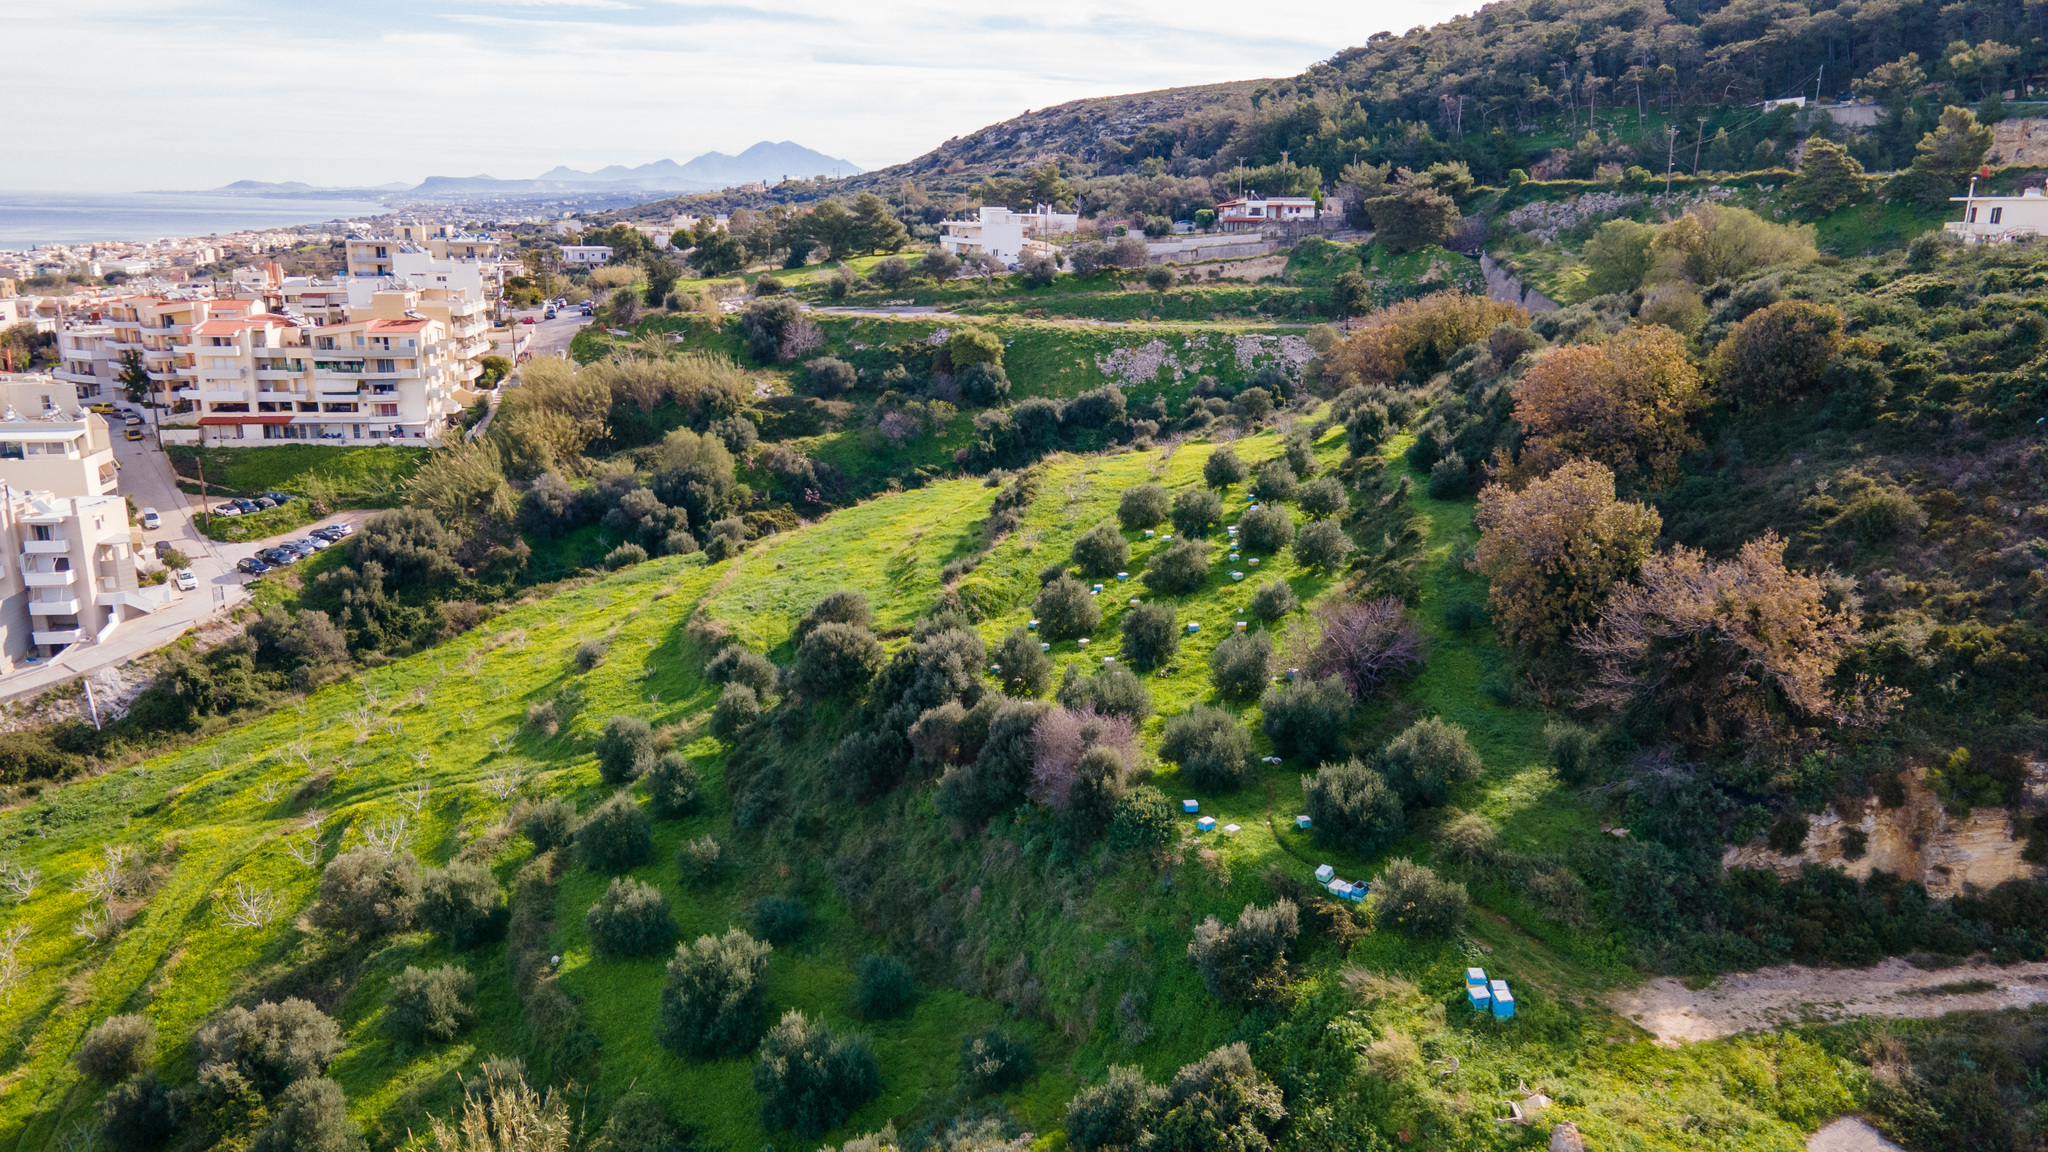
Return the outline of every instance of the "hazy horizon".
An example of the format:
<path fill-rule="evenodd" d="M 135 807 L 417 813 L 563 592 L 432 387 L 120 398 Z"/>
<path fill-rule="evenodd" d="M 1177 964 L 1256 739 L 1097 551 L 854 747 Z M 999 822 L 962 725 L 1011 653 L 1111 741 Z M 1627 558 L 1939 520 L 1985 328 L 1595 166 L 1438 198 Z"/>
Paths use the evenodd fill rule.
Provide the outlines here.
<path fill-rule="evenodd" d="M 360 188 L 448 175 L 530 178 L 559 165 L 585 170 L 741 151 L 759 141 L 789 141 L 873 169 L 910 159 L 953 137 L 1036 108 L 1093 96 L 1291 74 L 1381 30 L 1395 31 L 1476 9 L 1474 0 L 1406 0 L 1337 12 L 1311 29 L 1242 31 L 1235 9 L 1218 3 L 1168 4 L 1162 0 L 964 13 L 912 2 L 869 4 L 852 20 L 842 7 L 804 0 L 775 9 L 656 0 L 434 0 L 403 6 L 381 0 L 351 6 L 346 19 L 304 3 L 255 4 L 245 0 L 159 4 L 122 0 L 92 9 L 16 6 L 7 16 L 16 57 L 3 91 L 39 110 L 17 121 L 17 155 L 0 183 L 8 191 L 122 192 L 214 188 L 239 180 Z"/>

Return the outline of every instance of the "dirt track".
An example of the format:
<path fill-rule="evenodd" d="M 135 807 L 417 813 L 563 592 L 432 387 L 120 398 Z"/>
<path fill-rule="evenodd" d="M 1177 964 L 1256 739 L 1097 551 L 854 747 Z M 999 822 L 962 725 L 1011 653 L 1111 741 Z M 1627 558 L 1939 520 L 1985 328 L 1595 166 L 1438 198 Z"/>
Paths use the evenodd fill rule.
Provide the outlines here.
<path fill-rule="evenodd" d="M 1726 976 L 1697 992 L 1674 978 L 1662 978 L 1608 996 L 1609 1005 L 1668 1044 L 1704 1040 L 1807 1021 L 1823 1022 L 1867 1016 L 1930 1017 L 1961 1010 L 2016 1008 L 2048 1003 L 2048 961 L 2000 967 L 1977 963 L 1925 971 L 1896 958 L 1868 969 L 1820 969 L 1791 965 Z M 1980 982 L 1996 986 L 1979 990 L 1966 987 Z"/>

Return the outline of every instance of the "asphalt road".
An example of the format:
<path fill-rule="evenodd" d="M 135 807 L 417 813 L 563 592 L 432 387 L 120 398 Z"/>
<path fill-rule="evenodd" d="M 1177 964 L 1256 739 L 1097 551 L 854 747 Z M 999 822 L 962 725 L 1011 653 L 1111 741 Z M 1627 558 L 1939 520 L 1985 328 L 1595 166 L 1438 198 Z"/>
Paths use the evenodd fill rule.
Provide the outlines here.
<path fill-rule="evenodd" d="M 519 325 L 525 317 L 534 317 L 536 324 L 526 327 L 532 336 L 528 350 L 535 358 L 550 357 L 566 352 L 573 336 L 584 327 L 592 323 L 592 319 L 581 315 L 580 310 L 573 306 L 566 310 L 559 312 L 554 320 L 546 320 L 542 309 L 519 310 L 512 313 L 512 322 Z"/>

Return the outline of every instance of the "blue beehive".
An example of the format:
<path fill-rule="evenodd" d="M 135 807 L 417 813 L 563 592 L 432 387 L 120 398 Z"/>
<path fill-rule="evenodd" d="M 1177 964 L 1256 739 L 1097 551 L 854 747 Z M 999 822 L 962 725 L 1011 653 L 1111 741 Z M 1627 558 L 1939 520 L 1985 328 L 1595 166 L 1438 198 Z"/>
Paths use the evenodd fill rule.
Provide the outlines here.
<path fill-rule="evenodd" d="M 1035 619 L 1027 620 L 1027 630 L 1034 632 L 1038 629 L 1039 621 Z"/>
<path fill-rule="evenodd" d="M 1319 883 L 1328 884 L 1334 877 L 1334 867 L 1326 863 L 1319 866 L 1315 871 L 1314 875 Z"/>
<path fill-rule="evenodd" d="M 1514 999 L 1506 981 L 1497 979 L 1490 982 L 1489 987 L 1493 1015 L 1498 1019 L 1511 1019 L 1514 1015 Z"/>
<path fill-rule="evenodd" d="M 1307 830 L 1311 828 L 1312 824 L 1311 818 L 1307 815 L 1298 815 L 1296 818 L 1297 827 L 1303 830 Z"/>
<path fill-rule="evenodd" d="M 1233 582 L 1241 582 L 1245 577 L 1244 572 L 1232 570 L 1229 574 Z"/>
<path fill-rule="evenodd" d="M 1127 582 L 1129 579 L 1129 572 L 1118 572 L 1116 575 L 1116 579 L 1120 582 Z"/>
<path fill-rule="evenodd" d="M 1334 878 L 1327 883 L 1327 889 L 1331 894 L 1340 898 L 1348 898 L 1353 886 L 1350 882 Z"/>
<path fill-rule="evenodd" d="M 1199 804 L 1197 800 L 1193 799 L 1184 799 L 1182 802 L 1184 814 L 1195 814 L 1199 812 Z"/>
<path fill-rule="evenodd" d="M 1153 539 L 1156 534 L 1154 530 L 1145 530 L 1142 536 L 1146 539 Z"/>
<path fill-rule="evenodd" d="M 1104 584 L 1100 583 L 1092 584 L 1092 591 L 1096 593 L 1101 593 L 1104 589 Z"/>
<path fill-rule="evenodd" d="M 1214 830 L 1216 826 L 1216 820 L 1212 817 L 1206 816 L 1198 817 L 1197 826 L 1199 831 L 1206 832 Z"/>
<path fill-rule="evenodd" d="M 1475 985 L 1483 986 L 1487 984 L 1488 978 L 1483 968 L 1475 967 L 1468 967 L 1466 974 L 1468 988 Z"/>
<path fill-rule="evenodd" d="M 1185 629 L 1187 633 L 1192 634 L 1200 631 L 1200 624 L 1195 622 L 1191 622 L 1187 624 Z"/>
<path fill-rule="evenodd" d="M 1352 885 L 1346 894 L 1346 898 L 1353 902 L 1364 902 L 1369 892 L 1369 884 L 1360 882 Z"/>
<path fill-rule="evenodd" d="M 1484 1012 L 1490 1010 L 1491 1003 L 1490 988 L 1484 983 L 1468 985 L 1467 989 L 1469 1001 L 1474 1010 Z"/>

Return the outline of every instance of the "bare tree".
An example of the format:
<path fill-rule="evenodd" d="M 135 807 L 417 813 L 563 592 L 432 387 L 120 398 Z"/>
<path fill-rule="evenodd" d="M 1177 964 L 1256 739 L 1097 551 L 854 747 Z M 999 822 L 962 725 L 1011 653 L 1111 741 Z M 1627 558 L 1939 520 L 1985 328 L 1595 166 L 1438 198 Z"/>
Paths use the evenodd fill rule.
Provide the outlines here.
<path fill-rule="evenodd" d="M 274 802 L 281 792 L 282 782 L 275 779 L 265 780 L 258 788 L 257 793 L 260 799 L 266 803 Z"/>
<path fill-rule="evenodd" d="M 401 794 L 400 799 L 416 818 L 421 814 L 431 794 L 431 783 L 423 779 Z"/>
<path fill-rule="evenodd" d="M 26 924 L 16 924 L 0 931 L 0 1004 L 9 1001 L 14 991 L 32 971 L 19 957 L 20 948 L 30 934 L 30 926 Z"/>
<path fill-rule="evenodd" d="M 285 842 L 287 852 L 296 861 L 306 867 L 315 868 L 319 866 L 324 847 L 320 836 L 316 830 L 294 837 L 287 838 Z"/>
<path fill-rule="evenodd" d="M 24 865 L 10 860 L 0 862 L 0 890 L 4 890 L 17 905 L 29 899 L 40 885 L 43 874 L 39 868 Z"/>
<path fill-rule="evenodd" d="M 100 943 L 112 936 L 119 926 L 113 912 L 103 904 L 88 905 L 73 926 L 73 934 L 87 939 L 95 943 Z"/>
<path fill-rule="evenodd" d="M 376 820 L 362 826 L 361 830 L 365 843 L 373 850 L 383 855 L 395 855 L 410 843 L 413 830 L 406 817 L 401 815 Z"/>
<path fill-rule="evenodd" d="M 229 926 L 246 929 L 262 929 L 278 918 L 282 910 L 282 899 L 269 889 L 256 888 L 237 881 L 233 892 L 223 901 L 222 918 Z"/>
<path fill-rule="evenodd" d="M 477 711 L 473 706 L 462 710 L 460 714 L 463 725 L 466 730 L 473 729 L 476 721 Z"/>
<path fill-rule="evenodd" d="M 486 794 L 499 801 L 507 800 L 517 793 L 523 784 L 523 775 L 519 769 L 510 767 L 495 770 L 487 775 L 479 785 Z"/>
<path fill-rule="evenodd" d="M 356 730 L 355 744 L 361 744 L 367 742 L 371 730 L 375 723 L 375 717 L 369 707 L 362 706 L 343 713 L 343 719 Z"/>

